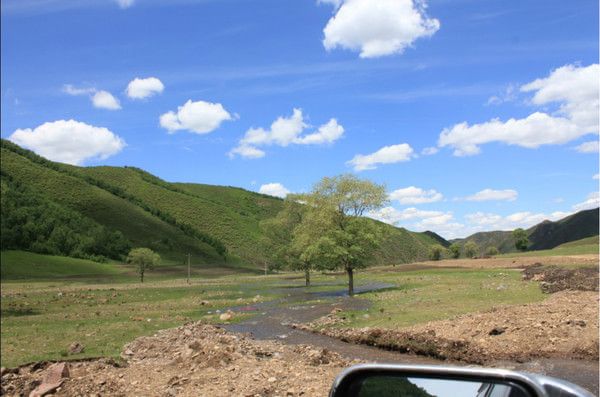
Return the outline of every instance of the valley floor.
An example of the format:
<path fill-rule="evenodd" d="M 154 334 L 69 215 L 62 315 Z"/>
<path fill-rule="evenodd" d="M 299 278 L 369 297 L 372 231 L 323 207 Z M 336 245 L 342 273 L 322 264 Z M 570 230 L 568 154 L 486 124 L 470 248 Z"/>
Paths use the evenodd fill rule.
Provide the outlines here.
<path fill-rule="evenodd" d="M 510 258 L 433 262 L 375 268 L 357 275 L 359 295 L 351 299 L 343 296 L 345 277 L 334 274 L 314 274 L 312 287 L 304 288 L 301 275 L 250 276 L 197 280 L 188 286 L 183 279 L 143 284 L 96 285 L 89 283 L 2 283 L 2 365 L 14 368 L 2 372 L 2 389 L 8 395 L 27 394 L 41 383 L 48 370 L 48 361 L 73 360 L 69 378 L 60 386 L 59 395 L 109 394 L 114 395 L 325 395 L 336 374 L 344 367 L 359 361 L 472 364 L 476 363 L 540 372 L 567 378 L 598 394 L 598 329 L 597 256 Z M 561 291 L 553 277 L 581 281 L 581 265 L 593 273 L 585 273 L 597 291 Z M 378 339 L 390 333 L 427 336 L 423 343 L 401 348 Z M 560 291 L 553 294 L 543 293 L 540 286 L 551 284 Z M 77 342 L 84 346 L 83 352 L 68 352 L 70 343 Z M 520 269 L 538 262 L 545 264 L 536 270 L 523 273 Z M 311 328 L 329 336 L 301 330 L 322 316 Z M 447 343 L 446 350 L 466 354 L 438 354 Z M 225 322 L 225 329 L 210 325 Z M 89 356 L 106 358 L 81 361 Z M 399 351 L 382 350 L 362 343 Z M 524 355 L 509 354 L 520 350 Z"/>

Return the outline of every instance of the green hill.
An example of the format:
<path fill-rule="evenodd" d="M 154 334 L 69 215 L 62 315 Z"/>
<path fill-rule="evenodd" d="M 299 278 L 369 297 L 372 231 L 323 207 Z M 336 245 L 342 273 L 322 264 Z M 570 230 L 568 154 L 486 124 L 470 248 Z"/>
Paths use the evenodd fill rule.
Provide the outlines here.
<path fill-rule="evenodd" d="M 530 243 L 528 250 L 532 251 L 537 250 L 547 250 L 586 238 L 593 238 L 599 234 L 599 209 L 584 210 L 554 222 L 546 220 L 526 230 Z M 474 241 L 483 250 L 488 247 L 495 246 L 502 253 L 516 252 L 512 231 L 492 231 L 476 233 L 466 238 L 453 240 L 451 242 L 456 242 L 462 245 L 468 241 Z"/>
<path fill-rule="evenodd" d="M 283 201 L 278 198 L 232 187 L 185 183 L 169 183 L 136 167 L 78 167 L 49 161 L 6 140 L 1 140 L 1 170 L 3 176 L 20 185 L 49 205 L 58 206 L 74 217 L 80 217 L 110 232 L 119 232 L 131 247 L 145 246 L 157 251 L 166 262 L 175 265 L 182 264 L 186 254 L 191 253 L 194 263 L 214 266 L 253 266 L 261 269 L 266 260 L 262 233 L 259 226 L 260 221 L 273 217 L 282 209 Z M 380 223 L 385 239 L 374 260 L 377 264 L 404 263 L 427 258 L 430 246 L 436 244 L 449 245 L 441 237 L 431 232 L 417 233 Z M 30 250 L 27 246 L 6 248 Z"/>
<path fill-rule="evenodd" d="M 579 212 L 555 222 L 545 221 L 537 225 L 533 228 L 529 230 L 529 238 L 531 242 L 529 250 L 537 250 L 550 249 L 567 242 L 578 240 L 588 237 L 594 236 L 599 234 L 599 209 L 592 209 Z"/>

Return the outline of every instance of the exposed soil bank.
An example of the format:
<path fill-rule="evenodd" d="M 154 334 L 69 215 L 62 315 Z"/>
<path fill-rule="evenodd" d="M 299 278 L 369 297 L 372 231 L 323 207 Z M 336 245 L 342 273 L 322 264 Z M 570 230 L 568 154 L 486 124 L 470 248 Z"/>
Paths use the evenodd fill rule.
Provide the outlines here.
<path fill-rule="evenodd" d="M 343 326 L 344 320 L 333 313 L 310 324 L 296 326 L 302 329 L 315 331 L 344 341 L 375 346 L 404 353 L 413 353 L 441 359 L 459 360 L 467 363 L 484 364 L 497 360 L 505 360 L 523 362 L 541 358 L 549 358 L 598 360 L 598 296 L 595 292 L 564 291 L 553 295 L 543 302 L 530 304 L 499 307 L 487 312 L 466 314 L 449 320 L 437 321 L 401 329 L 362 328 L 356 329 L 338 327 Z"/>
<path fill-rule="evenodd" d="M 336 374 L 352 363 L 333 352 L 308 346 L 287 346 L 273 341 L 257 341 L 243 336 L 231 334 L 220 328 L 199 323 L 192 323 L 181 327 L 160 331 L 153 336 L 139 338 L 124 347 L 122 355 L 125 363 L 119 367 L 109 360 L 71 363 L 68 376 L 55 392 L 57 396 L 97 396 L 101 395 L 120 396 L 298 396 L 325 396 Z M 10 370 L 2 374 L 2 393 L 10 396 L 27 395 L 41 384 L 50 371 L 46 362 Z"/>
<path fill-rule="evenodd" d="M 552 293 L 564 290 L 593 291 L 598 291 L 599 283 L 599 276 L 598 267 L 588 267 L 566 268 L 553 265 L 548 266 L 537 263 L 527 267 L 523 270 L 523 279 L 529 280 L 539 281 L 542 291 L 548 293 Z"/>

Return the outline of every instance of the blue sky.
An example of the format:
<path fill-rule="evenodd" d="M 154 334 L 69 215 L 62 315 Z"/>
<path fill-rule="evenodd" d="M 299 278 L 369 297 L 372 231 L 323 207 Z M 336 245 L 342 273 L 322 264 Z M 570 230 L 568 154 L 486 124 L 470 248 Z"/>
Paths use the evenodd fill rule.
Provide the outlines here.
<path fill-rule="evenodd" d="M 2 2 L 2 76 L 1 135 L 54 160 L 86 165 L 134 165 L 168 180 L 228 185 L 275 194 L 306 191 L 322 177 L 349 172 L 388 185 L 390 205 L 372 216 L 412 230 L 433 230 L 448 238 L 467 236 L 476 231 L 530 226 L 544 219 L 556 219 L 580 209 L 598 206 L 598 2 L 594 0 L 553 1 L 409 0 L 273 0 L 255 1 L 233 0 L 119 0 L 7 0 Z"/>

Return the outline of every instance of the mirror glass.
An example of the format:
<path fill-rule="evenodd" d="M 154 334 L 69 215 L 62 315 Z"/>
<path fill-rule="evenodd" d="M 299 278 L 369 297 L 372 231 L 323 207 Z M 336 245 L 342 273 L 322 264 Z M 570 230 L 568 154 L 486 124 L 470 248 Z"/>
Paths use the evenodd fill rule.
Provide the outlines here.
<path fill-rule="evenodd" d="M 356 387 L 354 395 L 360 397 L 478 397 L 530 397 L 529 393 L 521 387 L 515 384 L 495 382 L 491 383 L 470 381 L 429 378 L 420 378 L 385 375 L 378 375 L 364 378 L 353 386 Z"/>

